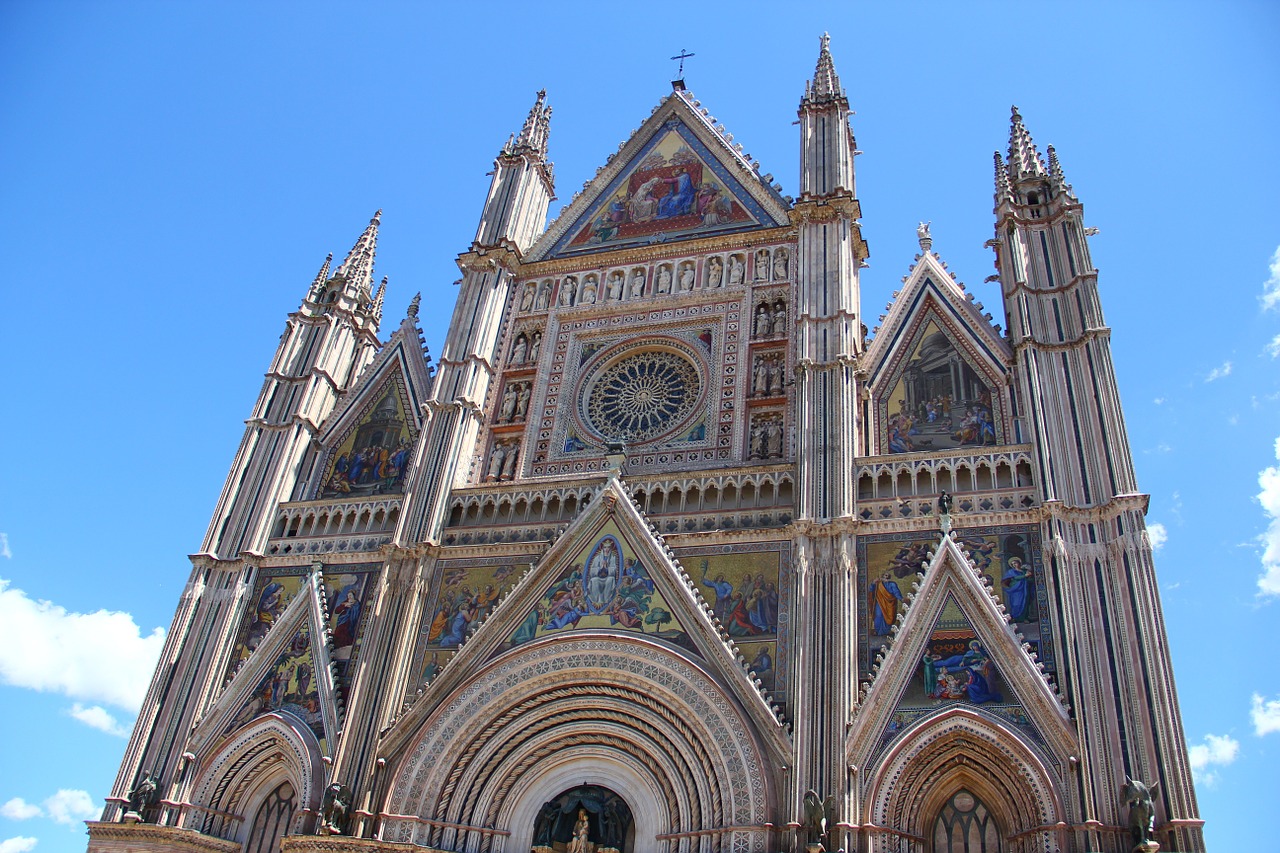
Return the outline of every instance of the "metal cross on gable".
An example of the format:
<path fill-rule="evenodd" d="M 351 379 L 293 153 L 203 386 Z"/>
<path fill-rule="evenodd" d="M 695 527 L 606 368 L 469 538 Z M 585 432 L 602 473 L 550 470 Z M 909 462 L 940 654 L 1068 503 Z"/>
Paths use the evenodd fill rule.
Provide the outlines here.
<path fill-rule="evenodd" d="M 695 56 L 695 54 L 686 52 L 686 51 L 683 47 L 678 55 L 671 57 L 672 60 L 679 60 L 678 78 L 683 80 L 683 64 L 685 59 Z"/>

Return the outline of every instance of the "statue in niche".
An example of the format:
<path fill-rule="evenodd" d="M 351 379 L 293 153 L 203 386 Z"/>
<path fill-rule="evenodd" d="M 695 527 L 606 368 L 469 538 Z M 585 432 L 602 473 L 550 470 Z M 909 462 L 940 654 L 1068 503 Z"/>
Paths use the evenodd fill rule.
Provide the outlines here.
<path fill-rule="evenodd" d="M 679 287 L 682 292 L 688 292 L 693 290 L 695 279 L 695 272 L 693 263 L 682 265 L 679 277 Z"/>
<path fill-rule="evenodd" d="M 540 352 L 540 347 L 542 340 L 542 332 L 535 332 L 533 336 L 530 350 L 528 360 L 535 363 L 538 359 Z"/>
<path fill-rule="evenodd" d="M 580 304 L 593 304 L 596 302 L 598 291 L 597 281 L 595 276 L 588 276 L 584 282 Z"/>
<path fill-rule="evenodd" d="M 615 270 L 610 276 L 608 282 L 607 294 L 609 299 L 613 301 L 619 301 L 623 298 L 624 282 L 624 273 L 620 270 Z"/>
<path fill-rule="evenodd" d="M 789 259 L 787 250 L 784 248 L 779 248 L 775 253 L 773 264 L 773 276 L 775 280 L 786 280 L 788 276 L 788 269 Z"/>
<path fill-rule="evenodd" d="M 552 844 L 552 833 L 560 815 L 560 810 L 554 802 L 546 802 L 542 808 L 535 824 L 534 845 L 538 847 L 550 848 Z"/>
<path fill-rule="evenodd" d="M 522 294 L 519 309 L 522 312 L 529 312 L 533 307 L 536 294 L 536 285 L 530 281 L 524 288 Z"/>
<path fill-rule="evenodd" d="M 756 281 L 767 281 L 769 277 L 771 267 L 769 253 L 768 249 L 759 249 L 755 255 L 755 270 L 754 277 Z"/>
<path fill-rule="evenodd" d="M 518 335 L 513 345 L 510 363 L 515 364 L 524 364 L 527 358 L 528 346 L 528 339 L 523 333 Z"/>
<path fill-rule="evenodd" d="M 672 271 L 670 265 L 662 265 L 659 269 L 657 279 L 656 292 L 662 294 L 670 293 L 672 284 Z"/>
<path fill-rule="evenodd" d="M 774 336 L 785 334 L 786 330 L 785 326 L 787 317 L 787 312 L 785 300 L 780 299 L 775 302 L 771 328 L 771 335 Z"/>
<path fill-rule="evenodd" d="M 771 458 L 779 458 L 783 455 L 782 450 L 783 429 L 781 419 L 776 417 L 766 422 L 766 455 Z"/>
<path fill-rule="evenodd" d="M 519 453 L 519 447 L 515 443 L 508 445 L 501 471 L 501 480 L 511 480 L 515 475 Z"/>
<path fill-rule="evenodd" d="M 602 847 L 616 850 L 620 849 L 625 839 L 626 823 L 617 799 L 608 801 L 600 815 Z"/>
<path fill-rule="evenodd" d="M 321 805 L 321 821 L 318 834 L 331 835 L 342 835 L 346 833 L 348 815 L 353 799 L 352 793 L 347 786 L 337 783 L 333 783 L 326 788 Z"/>
<path fill-rule="evenodd" d="M 784 362 L 782 357 L 777 356 L 770 360 L 770 366 L 769 389 L 771 395 L 777 396 L 783 394 L 784 384 Z"/>
<path fill-rule="evenodd" d="M 527 410 L 531 395 L 530 383 L 522 383 L 519 387 L 517 398 L 515 413 L 516 418 L 523 421 L 527 415 Z"/>
<path fill-rule="evenodd" d="M 729 284 L 741 284 L 744 278 L 745 266 L 741 256 L 737 255 L 731 255 L 729 261 Z"/>
<path fill-rule="evenodd" d="M 756 421 L 750 433 L 750 458 L 764 458 L 766 454 L 767 431 L 763 423 Z"/>
<path fill-rule="evenodd" d="M 562 280 L 560 287 L 559 303 L 560 307 L 570 307 L 574 305 L 577 296 L 576 291 L 577 282 L 575 277 L 569 276 Z"/>
<path fill-rule="evenodd" d="M 535 306 L 535 310 L 545 310 L 549 307 L 551 291 L 551 285 L 550 281 L 544 281 L 539 289 Z"/>
<path fill-rule="evenodd" d="M 710 258 L 707 262 L 706 269 L 707 286 L 710 288 L 718 288 L 722 285 L 724 272 L 723 267 L 723 262 L 718 256 Z"/>
<path fill-rule="evenodd" d="M 1159 849 L 1159 844 L 1152 839 L 1154 814 L 1153 794 L 1159 783 L 1153 783 L 1149 786 L 1142 782 L 1131 779 L 1126 775 L 1121 797 L 1129 808 L 1128 824 L 1135 853 L 1156 853 Z"/>
<path fill-rule="evenodd" d="M 630 285 L 630 297 L 643 297 L 646 280 L 646 274 L 644 269 L 637 268 L 632 273 Z"/>
<path fill-rule="evenodd" d="M 486 481 L 494 481 L 498 480 L 502 473 L 504 460 L 506 455 L 506 445 L 495 443 L 491 451 L 489 464 L 487 470 Z"/>
<path fill-rule="evenodd" d="M 757 358 L 754 365 L 753 372 L 753 396 L 766 396 L 768 389 L 768 370 L 765 364 L 764 358 Z"/>
<path fill-rule="evenodd" d="M 761 338 L 770 336 L 772 329 L 772 318 L 766 304 L 763 303 L 758 306 L 754 320 L 753 333 L 755 338 Z"/>
<path fill-rule="evenodd" d="M 499 416 L 499 421 L 503 423 L 510 423 L 513 419 L 515 415 L 517 400 L 517 392 L 515 386 L 508 385 L 504 390 L 501 402 Z"/>
<path fill-rule="evenodd" d="M 573 831 L 573 835 L 566 848 L 566 853 L 594 853 L 595 845 L 589 841 L 589 821 L 586 810 L 579 808 L 578 815 Z"/>

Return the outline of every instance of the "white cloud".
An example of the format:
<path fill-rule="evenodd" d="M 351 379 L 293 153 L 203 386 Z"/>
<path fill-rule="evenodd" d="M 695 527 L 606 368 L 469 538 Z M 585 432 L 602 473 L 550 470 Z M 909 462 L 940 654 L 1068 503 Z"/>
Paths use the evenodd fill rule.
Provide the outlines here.
<path fill-rule="evenodd" d="M 128 737 L 129 731 L 112 715 L 100 706 L 94 705 L 86 707 L 76 702 L 69 711 L 70 716 L 90 727 L 118 737 Z"/>
<path fill-rule="evenodd" d="M 1167 529 L 1163 523 L 1152 523 L 1147 525 L 1147 530 L 1150 542 L 1153 552 L 1159 551 L 1166 543 L 1168 539 L 1168 534 Z"/>
<path fill-rule="evenodd" d="M 1255 734 L 1260 737 L 1270 733 L 1280 732 L 1280 699 L 1265 700 L 1260 694 L 1254 694 L 1252 698 L 1251 716 Z"/>
<path fill-rule="evenodd" d="M 1277 334 L 1265 347 L 1265 352 L 1274 359 L 1280 357 L 1280 334 Z"/>
<path fill-rule="evenodd" d="M 1264 310 L 1274 308 L 1280 305 L 1280 247 L 1278 247 L 1272 257 L 1269 266 L 1270 276 L 1263 286 L 1263 293 L 1260 299 Z"/>
<path fill-rule="evenodd" d="M 46 601 L 32 600 L 23 590 L 11 588 L 9 581 L 0 578 L 0 622 L 11 636 L 23 636 L 23 643 L 0 644 L 0 682 L 36 690 L 60 692 L 76 699 L 100 701 L 135 712 L 140 706 L 164 641 L 164 630 L 158 627 L 144 637 L 130 613 L 101 610 L 90 613 L 75 613 Z"/>
<path fill-rule="evenodd" d="M 1269 520 L 1268 529 L 1258 537 L 1263 547 L 1262 561 L 1263 572 L 1258 581 L 1259 595 L 1280 595 L 1280 466 L 1270 466 L 1259 472 L 1258 481 L 1261 488 L 1257 498 Z M 1277 438 L 1275 447 L 1277 459 L 1280 460 L 1280 438 Z"/>
<path fill-rule="evenodd" d="M 7 533 L 0 532 L 0 557 L 7 559 L 12 559 L 12 553 L 10 547 Z M 1280 337 L 1278 337 L 1276 343 L 1280 344 Z"/>
<path fill-rule="evenodd" d="M 43 812 L 38 805 L 28 803 L 20 797 L 15 797 L 0 805 L 0 816 L 13 820 L 25 820 L 41 816 Z"/>
<path fill-rule="evenodd" d="M 1207 734 L 1203 743 L 1189 746 L 1189 760 L 1196 780 L 1212 786 L 1217 777 L 1216 771 L 1209 768 L 1229 765 L 1236 759 L 1239 749 L 1239 743 L 1228 735 L 1222 736 Z"/>
<path fill-rule="evenodd" d="M 1205 380 L 1206 383 L 1212 382 L 1230 375 L 1233 368 L 1232 362 L 1228 360 L 1218 367 L 1210 371 Z"/>
<path fill-rule="evenodd" d="M 60 789 L 57 793 L 45 800 L 43 804 L 50 818 L 59 823 L 73 825 L 81 821 L 96 817 L 101 810 L 86 791 L 75 789 Z"/>
<path fill-rule="evenodd" d="M 39 840 L 33 837 L 17 836 L 0 842 L 0 853 L 26 853 L 34 848 Z"/>
<path fill-rule="evenodd" d="M 1156 397 L 1153 401 L 1155 405 L 1161 405 L 1165 402 L 1165 398 L 1161 397 Z"/>

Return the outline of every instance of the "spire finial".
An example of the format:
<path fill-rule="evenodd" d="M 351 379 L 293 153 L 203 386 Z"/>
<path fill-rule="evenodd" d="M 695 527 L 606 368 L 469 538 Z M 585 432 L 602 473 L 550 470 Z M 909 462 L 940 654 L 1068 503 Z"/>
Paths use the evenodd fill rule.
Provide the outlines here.
<path fill-rule="evenodd" d="M 419 314 L 421 298 L 421 292 L 415 294 L 410 303 L 407 310 L 406 317 L 414 319 L 418 318 Z"/>
<path fill-rule="evenodd" d="M 525 121 L 520 132 L 513 142 L 508 144 L 514 154 L 524 148 L 532 152 L 540 159 L 545 160 L 549 133 L 549 124 L 552 108 L 546 104 L 546 89 L 540 89 L 536 94 L 536 100 Z"/>
<path fill-rule="evenodd" d="M 330 251 L 327 255 L 325 260 L 312 283 L 311 290 L 313 297 L 318 297 L 323 288 L 326 281 L 328 280 L 331 263 L 334 256 Z"/>
<path fill-rule="evenodd" d="M 1009 175 L 1009 171 L 1001 154 L 997 151 L 993 155 L 995 174 L 995 204 L 997 208 L 1002 204 L 1012 200 L 1012 189 Z"/>
<path fill-rule="evenodd" d="M 1008 162 L 1011 180 L 1026 176 L 1047 176 L 1046 171 L 1029 132 L 1025 126 L 1017 106 L 1011 107 L 1011 125 Z"/>
<path fill-rule="evenodd" d="M 357 294 L 369 290 L 372 280 L 378 233 L 382 212 L 380 208 L 373 216 L 368 225 L 339 268 L 337 274 L 343 276 L 352 292 Z"/>
<path fill-rule="evenodd" d="M 1050 145 L 1047 147 L 1050 183 L 1055 193 L 1075 198 L 1073 188 L 1067 182 L 1054 146 Z"/>
<path fill-rule="evenodd" d="M 844 96 L 830 50 L 830 33 L 824 32 L 820 39 L 820 51 L 813 79 L 806 87 L 805 100 L 819 103 L 833 101 Z"/>
<path fill-rule="evenodd" d="M 922 251 L 926 253 L 930 251 L 933 242 L 930 231 L 931 221 L 923 221 L 918 224 L 917 231 L 917 238 Z"/>

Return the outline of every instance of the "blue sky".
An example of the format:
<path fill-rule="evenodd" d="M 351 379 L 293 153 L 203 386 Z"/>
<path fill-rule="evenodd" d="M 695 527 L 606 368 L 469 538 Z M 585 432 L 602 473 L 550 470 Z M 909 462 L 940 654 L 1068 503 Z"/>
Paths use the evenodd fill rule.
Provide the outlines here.
<path fill-rule="evenodd" d="M 1187 737 L 1200 764 L 1198 794 L 1211 849 L 1262 849 L 1263 830 L 1252 809 L 1280 783 L 1280 684 L 1260 663 L 1272 657 L 1280 584 L 1280 214 L 1276 204 L 1280 7 L 1270 3 L 984 4 L 746 4 L 697 6 L 476 4 L 441 10 L 427 4 L 7 2 L 0 7 L 0 247 L 8 261 L 0 361 L 4 366 L 0 535 L 0 728 L 11 733 L 0 756 L 0 853 L 84 850 L 83 825 L 108 792 L 157 652 L 279 334 L 328 251 L 343 256 L 376 208 L 384 209 L 377 270 L 389 276 L 388 327 L 421 290 L 426 341 L 438 351 L 454 295 L 455 256 L 470 245 L 496 150 L 520 124 L 538 88 L 548 88 L 561 207 L 666 93 L 681 47 L 697 54 L 685 67 L 689 87 L 793 195 L 799 139 L 791 122 L 825 29 L 856 115 L 858 186 L 872 258 L 863 278 L 863 313 L 874 319 L 912 262 L 917 220 L 933 221 L 934 247 L 994 314 L 1000 301 L 991 274 L 992 151 L 1006 148 L 1010 104 L 1018 104 L 1041 150 L 1052 142 L 1098 236 L 1091 242 L 1141 486 L 1152 497 L 1149 521 L 1166 535 L 1156 559 Z"/>

